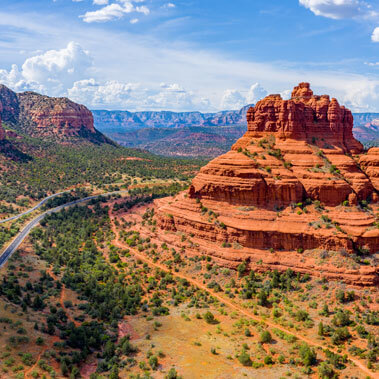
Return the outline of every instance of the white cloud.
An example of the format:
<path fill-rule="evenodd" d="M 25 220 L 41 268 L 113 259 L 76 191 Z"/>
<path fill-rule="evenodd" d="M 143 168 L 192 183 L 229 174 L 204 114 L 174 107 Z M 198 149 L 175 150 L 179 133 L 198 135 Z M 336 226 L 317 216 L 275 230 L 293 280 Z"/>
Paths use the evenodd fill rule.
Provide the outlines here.
<path fill-rule="evenodd" d="M 350 18 L 354 18 L 365 15 L 368 15 L 372 13 L 372 11 L 365 1 L 357 0 L 299 0 L 300 4 L 309 9 L 316 15 L 334 19 Z"/>
<path fill-rule="evenodd" d="M 93 4 L 96 5 L 106 5 L 108 4 L 108 0 L 93 0 Z"/>
<path fill-rule="evenodd" d="M 268 94 L 266 90 L 258 83 L 254 83 L 250 88 L 246 98 L 246 103 L 249 104 L 256 104 L 256 102 L 263 98 Z"/>
<path fill-rule="evenodd" d="M 95 11 L 89 11 L 79 17 L 83 19 L 83 21 L 87 23 L 100 22 L 105 22 L 121 18 L 125 15 L 133 12 L 142 13 L 146 15 L 150 13 L 150 9 L 143 5 L 135 7 L 132 1 L 124 0 L 118 0 L 119 3 L 114 3 L 107 5 L 102 8 Z M 103 0 L 93 0 L 99 2 L 96 4 L 100 4 L 99 1 L 103 3 Z M 136 0 L 133 2 L 141 2 L 141 0 Z M 107 2 L 103 4 L 109 4 Z"/>
<path fill-rule="evenodd" d="M 234 110 L 242 108 L 246 103 L 245 97 L 241 95 L 241 94 L 238 90 L 234 89 L 228 89 L 224 91 L 221 101 L 221 109 L 230 110 Z"/>
<path fill-rule="evenodd" d="M 138 6 L 135 8 L 136 12 L 143 13 L 144 15 L 148 15 L 150 12 L 149 8 L 148 8 L 145 6 Z"/>
<path fill-rule="evenodd" d="M 371 5 L 363 0 L 299 0 L 299 3 L 306 8 L 311 10 L 315 15 L 335 19 L 361 19 L 375 21 L 379 20 L 379 4 Z M 373 42 L 379 42 L 379 27 L 376 27 L 373 32 L 371 38 Z"/>
<path fill-rule="evenodd" d="M 111 109 L 144 110 L 148 109 L 153 110 L 170 110 L 174 111 L 191 110 L 195 109 L 204 111 L 209 110 L 211 106 L 209 100 L 200 97 L 190 91 L 187 91 L 178 84 L 170 84 L 162 83 L 158 86 L 152 86 L 147 88 L 138 83 L 123 83 L 116 81 L 110 81 L 103 83 L 96 82 L 93 78 L 76 82 L 72 88 L 67 91 L 69 97 L 75 101 L 83 102 L 91 108 L 96 109 L 104 108 Z"/>
<path fill-rule="evenodd" d="M 135 18 L 133 19 L 131 19 L 130 22 L 131 24 L 135 24 L 139 22 L 139 19 Z"/>
<path fill-rule="evenodd" d="M 248 104 L 255 104 L 261 99 L 265 97 L 269 93 L 258 83 L 254 83 L 247 92 L 246 96 L 241 93 L 244 92 L 239 90 L 233 89 L 229 89 L 225 90 L 222 96 L 220 106 L 222 110 L 232 110 L 239 109 Z"/>
<path fill-rule="evenodd" d="M 165 4 L 164 3 L 163 8 L 174 8 L 177 6 L 173 3 L 170 2 Z"/>
<path fill-rule="evenodd" d="M 121 5 L 117 4 L 114 3 L 106 6 L 98 10 L 94 11 L 89 11 L 79 17 L 83 18 L 83 21 L 88 23 L 97 22 L 104 22 L 115 19 L 116 18 L 120 18 L 124 16 L 125 10 Z"/>
<path fill-rule="evenodd" d="M 181 108 L 176 104 L 171 107 L 180 110 L 198 110 L 201 106 L 204 111 L 222 110 L 221 98 L 226 88 L 233 88 L 239 91 L 242 97 L 246 97 L 249 89 L 248 84 L 258 82 L 271 93 L 278 93 L 291 88 L 303 81 L 310 82 L 315 94 L 328 94 L 338 99 L 341 104 L 346 104 L 353 110 L 379 111 L 379 102 L 370 101 L 375 98 L 375 88 L 379 81 L 377 77 L 355 72 L 354 67 L 349 70 L 335 62 L 326 68 L 308 67 L 296 62 L 258 62 L 253 60 L 233 59 L 222 54 L 210 51 L 199 50 L 184 44 L 173 44 L 148 36 L 125 32 L 120 36 L 119 31 L 106 30 L 96 25 L 70 24 L 59 18 L 41 23 L 39 18 L 28 15 L 4 13 L 0 11 L 0 27 L 22 27 L 23 33 L 12 41 L 12 48 L 1 47 L 2 61 L 0 68 L 0 81 L 18 91 L 30 89 L 50 95 L 65 96 L 74 86 L 69 79 L 67 86 L 51 82 L 46 78 L 40 83 L 26 81 L 22 74 L 22 56 L 17 52 L 25 50 L 27 56 L 42 55 L 50 48 L 53 35 L 56 46 L 66 46 L 68 40 L 74 40 L 90 51 L 93 58 L 93 65 L 84 70 L 89 64 L 82 65 L 82 69 L 76 68 L 75 72 L 85 71 L 76 81 L 87 80 L 93 77 L 100 87 L 107 82 L 116 80 L 120 83 L 141 83 L 140 87 L 150 90 L 143 91 L 138 101 L 137 92 L 133 89 L 133 103 L 119 102 L 113 106 L 109 94 L 107 102 L 101 103 L 101 90 L 98 96 L 98 108 L 116 108 L 129 109 L 135 108 L 149 110 L 152 103 L 146 102 L 144 96 L 153 96 L 163 90 L 159 87 L 159 82 L 178 83 L 193 96 L 192 105 Z M 75 100 L 93 108 L 91 96 L 83 97 L 77 96 Z M 358 96 L 354 98 L 354 88 L 360 88 Z M 62 73 L 62 81 L 66 77 L 72 78 L 72 75 Z M 17 60 L 19 67 L 10 65 Z M 208 98 L 210 106 L 205 105 Z"/>
<path fill-rule="evenodd" d="M 346 89 L 346 94 L 343 99 L 343 101 L 347 106 L 351 108 L 356 112 L 369 112 L 374 110 L 378 111 L 379 97 L 379 81 L 372 81 L 366 80 L 359 83 L 349 84 Z"/>
<path fill-rule="evenodd" d="M 291 97 L 292 90 L 288 89 L 289 90 L 285 90 L 280 93 L 280 94 L 282 98 L 282 99 L 287 100 L 289 100 Z"/>
<path fill-rule="evenodd" d="M 373 32 L 371 38 L 373 42 L 379 42 L 379 27 L 376 27 Z"/>
<path fill-rule="evenodd" d="M 66 48 L 59 50 L 50 50 L 43 53 L 26 59 L 20 70 L 16 65 L 13 65 L 10 71 L 0 70 L 0 79 L 3 83 L 8 85 L 17 90 L 35 89 L 43 93 L 48 93 L 51 95 L 56 95 L 64 93 L 65 89 L 73 85 L 74 82 L 82 78 L 86 74 L 87 70 L 92 64 L 92 59 L 87 51 L 86 51 L 77 43 L 73 42 L 69 42 Z"/>

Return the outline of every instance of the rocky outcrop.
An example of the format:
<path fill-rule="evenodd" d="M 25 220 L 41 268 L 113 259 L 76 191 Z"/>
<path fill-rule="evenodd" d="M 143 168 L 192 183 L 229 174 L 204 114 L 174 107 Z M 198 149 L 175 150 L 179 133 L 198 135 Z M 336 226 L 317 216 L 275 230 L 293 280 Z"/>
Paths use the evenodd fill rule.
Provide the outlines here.
<path fill-rule="evenodd" d="M 247 112 L 248 132 L 246 135 L 249 138 L 261 138 L 267 135 L 275 135 L 275 137 L 282 140 L 291 139 L 304 141 L 324 147 L 329 144 L 334 148 L 340 148 L 345 153 L 358 153 L 363 150 L 363 146 L 354 138 L 352 133 L 353 125 L 353 117 L 351 112 L 344 107 L 339 105 L 338 101 L 334 98 L 330 100 L 329 95 L 315 96 L 309 86 L 309 83 L 300 83 L 292 92 L 292 96 L 290 100 L 282 100 L 281 95 L 271 95 L 258 102 L 255 107 L 251 107 Z"/>
<path fill-rule="evenodd" d="M 217 258 L 221 264 L 235 266 L 242 261 L 248 261 L 252 268 L 262 267 L 283 269 L 290 268 L 303 272 L 323 272 L 326 277 L 343 279 L 349 282 L 371 284 L 378 282 L 378 268 L 353 265 L 349 268 L 330 265 L 319 269 L 321 259 L 316 251 L 352 254 L 358 253 L 373 254 L 379 250 L 379 233 L 375 213 L 378 209 L 379 169 L 379 149 L 370 149 L 367 154 L 363 154 L 363 147 L 352 135 L 353 119 L 350 111 L 325 95 L 315 96 L 307 83 L 301 83 L 293 90 L 291 100 L 282 100 L 280 95 L 269 95 L 247 111 L 248 131 L 235 143 L 230 151 L 207 164 L 194 179 L 187 193 L 179 195 L 174 201 L 158 201 L 158 224 L 161 229 L 193 236 L 200 250 Z M 372 201 L 371 205 L 367 208 L 366 203 Z"/>
<path fill-rule="evenodd" d="M 19 118 L 19 102 L 17 96 L 17 94 L 5 86 L 0 84 L 0 92 L 1 116 L 3 121 L 11 123 L 17 123 Z"/>
<path fill-rule="evenodd" d="M 258 102 L 254 108 L 250 108 L 247 114 L 248 130 L 234 145 L 231 151 L 209 163 L 194 180 L 190 189 L 190 196 L 228 202 L 235 205 L 245 206 L 280 207 L 310 199 L 320 201 L 326 205 L 335 206 L 348 199 L 350 194 L 354 194 L 358 200 L 364 200 L 372 194 L 373 186 L 352 155 L 362 152 L 363 147 L 352 135 L 353 120 L 350 111 L 340 106 L 335 99 L 330 100 L 328 96 L 314 96 L 307 83 L 302 83 L 293 91 L 291 100 L 282 100 L 280 95 L 271 95 Z"/>
<path fill-rule="evenodd" d="M 74 136 L 79 135 L 81 131 L 95 133 L 92 114 L 85 106 L 77 104 L 66 98 L 52 98 L 31 92 L 18 93 L 18 97 L 20 108 L 20 120 L 26 124 L 34 126 L 33 134 L 37 136 L 61 135 L 68 136 Z"/>
<path fill-rule="evenodd" d="M 66 98 L 53 98 L 32 92 L 26 92 L 17 94 L 1 84 L 0 86 L 0 99 L 1 109 L 0 114 L 3 120 L 20 128 L 25 131 L 30 135 L 36 137 L 50 137 L 58 139 L 82 135 L 89 136 L 97 134 L 94 126 L 92 113 L 84 106 L 77 104 Z"/>
<path fill-rule="evenodd" d="M 0 118 L 0 141 L 5 139 L 5 131 L 3 127 L 2 126 L 1 116 Z M 0 109 L 1 111 L 1 106 Z"/>

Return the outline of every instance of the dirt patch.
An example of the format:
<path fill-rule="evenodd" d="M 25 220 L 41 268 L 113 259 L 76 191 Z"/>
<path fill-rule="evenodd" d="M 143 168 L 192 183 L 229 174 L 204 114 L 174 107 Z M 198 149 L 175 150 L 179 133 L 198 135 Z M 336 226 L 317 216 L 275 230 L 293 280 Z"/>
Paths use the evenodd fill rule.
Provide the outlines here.
<path fill-rule="evenodd" d="M 134 329 L 130 322 L 130 320 L 124 320 L 118 324 L 118 335 L 119 339 L 128 335 L 129 335 L 131 340 L 133 340 L 141 338 L 137 332 Z"/>

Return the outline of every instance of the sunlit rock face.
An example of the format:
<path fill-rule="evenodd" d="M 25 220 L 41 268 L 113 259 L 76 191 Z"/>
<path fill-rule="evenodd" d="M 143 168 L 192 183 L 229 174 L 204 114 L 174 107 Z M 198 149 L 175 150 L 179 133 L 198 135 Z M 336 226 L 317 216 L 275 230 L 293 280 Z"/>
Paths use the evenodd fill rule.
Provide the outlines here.
<path fill-rule="evenodd" d="M 369 200 L 376 208 L 379 186 L 379 149 L 370 149 L 367 154 L 363 152 L 363 146 L 352 136 L 353 118 L 350 111 L 326 95 L 314 95 L 308 83 L 301 83 L 293 89 L 291 100 L 283 100 L 280 95 L 269 95 L 247 111 L 247 133 L 233 145 L 231 150 L 208 163 L 193 180 L 188 191 L 179 195 L 174 201 L 158 200 L 158 225 L 162 230 L 192 234 L 203 249 L 219 259 L 221 264 L 233 266 L 246 259 L 256 268 L 253 262 L 262 261 L 272 268 L 285 269 L 289 267 L 304 272 L 313 272 L 314 263 L 300 261 L 297 250 L 323 249 L 337 251 L 343 250 L 351 253 L 364 246 L 371 254 L 379 250 L 379 229 L 375 227 L 375 215 L 355 207 L 359 202 Z M 378 268 L 370 267 L 349 274 L 345 268 L 330 267 L 328 277 L 342 278 L 346 281 L 372 283 L 378 280 Z M 319 222 L 321 215 L 315 204 L 326 208 L 333 227 L 315 229 L 314 224 Z M 219 248 L 224 241 L 238 244 L 243 249 Z M 219 215 L 216 220 L 202 211 L 202 206 Z M 267 248 L 287 252 L 278 256 L 268 254 Z M 308 204 L 306 212 L 301 211 L 303 204 Z"/>
<path fill-rule="evenodd" d="M 3 121 L 19 125 L 27 131 L 29 135 L 40 137 L 49 137 L 72 136 L 78 135 L 81 133 L 95 133 L 92 113 L 84 106 L 73 102 L 66 98 L 53 98 L 32 92 L 16 93 L 4 86 L 0 84 L 0 103 L 1 109 L 0 113 Z"/>

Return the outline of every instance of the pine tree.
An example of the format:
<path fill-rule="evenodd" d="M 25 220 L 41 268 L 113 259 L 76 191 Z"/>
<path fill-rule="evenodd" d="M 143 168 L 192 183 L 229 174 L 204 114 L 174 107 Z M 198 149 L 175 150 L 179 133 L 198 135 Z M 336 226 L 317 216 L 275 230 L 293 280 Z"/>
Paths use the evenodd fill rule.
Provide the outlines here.
<path fill-rule="evenodd" d="M 323 336 L 324 334 L 324 326 L 322 322 L 320 322 L 318 328 L 318 334 L 319 336 Z"/>

